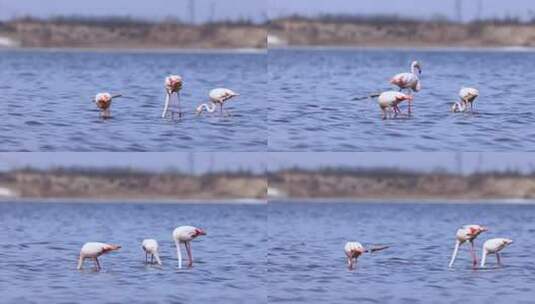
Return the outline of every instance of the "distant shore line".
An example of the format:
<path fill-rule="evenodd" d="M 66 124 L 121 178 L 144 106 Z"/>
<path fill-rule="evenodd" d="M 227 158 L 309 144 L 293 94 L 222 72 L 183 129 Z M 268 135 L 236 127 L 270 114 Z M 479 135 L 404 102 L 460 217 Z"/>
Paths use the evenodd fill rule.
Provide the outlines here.
<path fill-rule="evenodd" d="M 322 204 L 334 204 L 338 203 L 355 204 L 433 204 L 446 205 L 450 204 L 454 205 L 473 204 L 505 205 L 535 205 L 535 199 L 529 199 L 507 198 L 501 199 L 497 198 L 481 199 L 482 198 L 472 199 L 461 198 L 457 199 L 451 198 L 398 198 L 394 199 L 390 198 L 269 198 L 267 203 L 280 204 L 297 204 L 301 203 Z"/>
<path fill-rule="evenodd" d="M 338 45 L 340 46 L 332 45 L 270 45 L 267 50 L 282 51 L 288 50 L 303 51 L 397 51 L 401 52 L 412 51 L 421 52 L 425 51 L 430 52 L 488 52 L 505 53 L 509 52 L 516 53 L 516 52 L 521 53 L 523 52 L 528 53 L 535 52 L 535 47 L 509 46 L 448 46 L 399 46 L 358 46 Z"/>
<path fill-rule="evenodd" d="M 178 199 L 168 198 L 142 199 L 126 198 L 122 199 L 118 198 L 41 198 L 29 198 L 5 197 L 0 199 L 0 204 L 11 203 L 48 203 L 71 204 L 195 204 L 218 205 L 223 205 L 227 204 L 232 205 L 263 205 L 267 203 L 267 200 L 254 198 L 242 198 L 238 199 L 234 198 L 224 199 L 226 198 L 218 199 Z"/>
<path fill-rule="evenodd" d="M 0 47 L 0 52 L 8 52 L 12 51 L 25 52 L 61 52 L 84 53 L 113 53 L 140 54 L 239 54 L 264 55 L 268 54 L 270 50 L 275 51 L 375 51 L 382 51 L 405 52 L 409 51 L 422 52 L 477 52 L 516 53 L 535 53 L 535 47 L 506 46 L 482 47 L 476 47 L 468 46 L 464 47 L 454 46 L 415 46 L 411 47 L 389 46 L 352 46 L 342 45 L 338 46 L 332 45 L 273 45 L 266 48 L 125 48 L 105 47 L 101 48 L 73 47 Z"/>
<path fill-rule="evenodd" d="M 0 52 L 18 51 L 23 52 L 63 52 L 82 53 L 86 52 L 103 53 L 114 53 L 153 54 L 254 54 L 263 54 L 267 53 L 267 49 L 263 48 L 125 48 L 105 47 L 101 48 L 95 47 L 96 48 L 80 47 L 0 47 Z"/>

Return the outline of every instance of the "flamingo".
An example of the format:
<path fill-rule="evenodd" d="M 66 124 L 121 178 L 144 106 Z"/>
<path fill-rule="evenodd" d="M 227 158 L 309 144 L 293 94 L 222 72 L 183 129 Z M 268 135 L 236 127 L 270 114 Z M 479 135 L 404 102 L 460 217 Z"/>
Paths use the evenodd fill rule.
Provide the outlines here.
<path fill-rule="evenodd" d="M 210 104 L 204 103 L 198 106 L 196 110 L 198 116 L 205 110 L 211 113 L 215 111 L 217 103 L 220 107 L 220 113 L 223 113 L 223 106 L 225 102 L 236 96 L 241 95 L 229 89 L 225 88 L 215 88 L 217 89 L 212 89 L 209 93 Z"/>
<path fill-rule="evenodd" d="M 465 87 L 460 89 L 459 93 L 460 101 L 456 102 L 452 105 L 451 110 L 453 112 L 466 112 L 468 103 L 470 104 L 470 111 L 473 111 L 473 103 L 478 96 L 479 96 L 479 92 L 477 89 L 468 87 L 468 88 Z"/>
<path fill-rule="evenodd" d="M 483 268 L 484 267 L 486 262 L 486 258 L 488 254 L 496 254 L 497 259 L 497 263 L 501 266 L 500 255 L 500 251 L 509 245 L 513 243 L 513 240 L 505 238 L 494 238 L 486 241 L 483 245 L 483 250 L 481 262 L 481 267 Z"/>
<path fill-rule="evenodd" d="M 154 239 L 144 239 L 142 243 L 142 248 L 145 252 L 145 263 L 148 263 L 148 256 L 150 253 L 151 257 L 151 263 L 153 263 L 153 259 L 156 259 L 157 264 L 162 265 L 159 255 L 159 246 L 158 242 Z"/>
<path fill-rule="evenodd" d="M 411 64 L 411 72 L 400 73 L 396 75 L 391 78 L 390 83 L 399 87 L 400 93 L 404 89 L 408 89 L 409 93 L 413 92 L 417 92 L 421 90 L 421 85 L 420 81 L 419 76 L 422 72 L 420 63 L 417 61 L 413 61 Z M 409 100 L 409 105 L 408 112 L 411 113 L 412 100 Z"/>
<path fill-rule="evenodd" d="M 170 75 L 165 78 L 165 83 L 166 95 L 164 109 L 162 114 L 162 118 L 165 118 L 167 114 L 169 109 L 169 105 L 172 94 L 177 94 L 177 102 L 179 118 L 182 115 L 180 107 L 180 90 L 182 89 L 183 81 L 181 76 L 177 75 Z M 173 118 L 174 113 L 173 111 L 172 116 Z"/>
<path fill-rule="evenodd" d="M 373 247 L 369 249 L 364 248 L 364 247 L 361 243 L 352 241 L 353 242 L 347 242 L 344 248 L 345 253 L 347 258 L 348 267 L 351 271 L 357 262 L 358 257 L 362 254 L 367 252 L 372 253 L 376 251 L 379 251 L 388 248 L 388 246 L 379 246 Z"/>
<path fill-rule="evenodd" d="M 99 109 L 101 110 L 101 114 L 100 114 L 102 118 L 107 118 L 111 117 L 110 109 L 111 107 L 112 99 L 115 98 L 123 96 L 121 94 L 111 95 L 110 93 L 104 92 L 105 93 L 100 93 L 96 94 L 94 101 Z"/>
<path fill-rule="evenodd" d="M 456 242 L 452 256 L 448 267 L 451 268 L 455 260 L 460 246 L 467 241 L 470 243 L 470 251 L 473 261 L 473 267 L 477 267 L 477 259 L 474 247 L 474 241 L 477 237 L 477 236 L 483 232 L 488 231 L 488 228 L 484 227 L 485 226 L 470 224 L 472 225 L 466 225 L 457 230 L 456 237 Z"/>
<path fill-rule="evenodd" d="M 82 269 L 83 263 L 85 259 L 92 259 L 95 261 L 96 269 L 98 272 L 101 268 L 100 264 L 98 260 L 98 257 L 106 253 L 117 250 L 121 248 L 121 246 L 113 244 L 109 244 L 97 242 L 89 242 L 85 243 L 81 249 L 78 262 L 77 268 L 78 270 Z"/>
<path fill-rule="evenodd" d="M 206 232 L 202 229 L 191 226 L 181 226 L 176 228 L 173 232 L 173 239 L 174 239 L 177 251 L 178 263 L 178 268 L 181 269 L 182 267 L 182 257 L 180 247 L 180 243 L 183 243 L 186 249 L 188 256 L 189 264 L 188 262 L 188 267 L 192 267 L 193 261 L 191 250 L 191 246 L 190 242 L 197 237 L 202 235 L 206 235 Z"/>
<path fill-rule="evenodd" d="M 395 114 L 396 115 L 402 112 L 401 111 L 398 106 L 398 104 L 405 100 L 412 101 L 414 96 L 406 94 L 401 92 L 393 91 L 387 91 L 382 93 L 378 97 L 378 103 L 383 113 L 383 119 L 387 119 L 387 109 L 392 108 Z"/>

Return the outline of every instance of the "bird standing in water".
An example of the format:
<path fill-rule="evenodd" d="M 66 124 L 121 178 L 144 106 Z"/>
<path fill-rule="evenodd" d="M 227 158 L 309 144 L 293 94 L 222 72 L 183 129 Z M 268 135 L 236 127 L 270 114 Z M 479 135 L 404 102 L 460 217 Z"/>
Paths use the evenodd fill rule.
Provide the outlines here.
<path fill-rule="evenodd" d="M 500 267 L 501 266 L 500 251 L 509 245 L 513 243 L 513 240 L 504 238 L 493 238 L 495 239 L 490 239 L 486 241 L 483 245 L 483 249 L 481 263 L 481 267 L 484 267 L 486 263 L 486 259 L 487 255 L 491 254 L 495 254 L 497 259 L 497 263 Z"/>
<path fill-rule="evenodd" d="M 351 271 L 353 269 L 357 262 L 358 257 L 362 254 L 367 252 L 372 253 L 376 251 L 378 251 L 383 250 L 388 248 L 388 246 L 378 246 L 367 249 L 360 243 L 358 242 L 347 242 L 344 248 L 345 253 L 347 258 L 348 267 Z"/>
<path fill-rule="evenodd" d="M 209 91 L 209 96 L 210 104 L 204 103 L 198 106 L 196 111 L 199 116 L 204 110 L 211 113 L 215 111 L 216 105 L 220 105 L 220 113 L 223 114 L 223 107 L 224 103 L 232 98 L 241 95 L 231 90 L 226 88 L 217 88 Z"/>
<path fill-rule="evenodd" d="M 456 237 L 456 241 L 453 253 L 448 267 L 451 268 L 453 265 L 457 256 L 459 247 L 464 243 L 468 241 L 470 244 L 470 251 L 472 258 L 473 267 L 475 268 L 477 265 L 477 258 L 474 247 L 474 240 L 483 232 L 488 231 L 488 228 L 480 225 L 475 225 L 466 225 L 457 230 Z"/>
<path fill-rule="evenodd" d="M 82 269 L 84 260 L 87 259 L 92 259 L 95 261 L 96 271 L 100 271 L 101 267 L 99 262 L 98 257 L 106 253 L 117 250 L 122 247 L 118 245 L 96 242 L 89 242 L 85 243 L 81 249 L 78 262 L 77 268 L 78 270 Z"/>
<path fill-rule="evenodd" d="M 169 111 L 169 107 L 173 94 L 176 94 L 177 98 L 177 106 L 179 119 L 182 115 L 180 103 L 180 90 L 182 89 L 183 81 L 181 76 L 177 75 L 170 75 L 165 78 L 165 85 L 166 95 L 164 109 L 162 114 L 162 118 L 166 117 Z M 171 110 L 171 119 L 174 115 L 174 110 Z"/>
<path fill-rule="evenodd" d="M 468 104 L 470 104 L 470 111 L 473 111 L 473 103 L 478 96 L 479 96 L 479 92 L 477 89 L 473 88 L 461 88 L 459 92 L 460 101 L 454 102 L 454 103 L 451 108 L 452 113 L 453 112 L 466 112 L 468 109 Z"/>
<path fill-rule="evenodd" d="M 148 263 L 148 255 L 152 256 L 151 257 L 151 261 L 150 263 L 152 264 L 154 259 L 155 259 L 157 264 L 162 265 L 159 255 L 159 246 L 158 242 L 154 239 L 144 239 L 142 243 L 142 248 L 145 252 L 145 263 Z"/>
<path fill-rule="evenodd" d="M 391 78 L 390 83 L 399 87 L 400 92 L 405 89 L 408 90 L 408 93 L 417 92 L 421 90 L 421 85 L 420 81 L 419 76 L 422 72 L 420 63 L 417 61 L 413 61 L 411 64 L 411 72 L 400 73 Z M 412 104 L 412 100 L 409 100 L 408 112 L 411 113 Z"/>
<path fill-rule="evenodd" d="M 414 99 L 412 95 L 405 94 L 401 92 L 391 91 L 386 91 L 379 95 L 377 100 L 383 114 L 383 119 L 388 119 L 388 114 L 387 110 L 391 109 L 394 111 L 394 115 L 397 116 L 401 111 L 398 106 L 401 102 L 406 100 L 410 102 Z"/>
<path fill-rule="evenodd" d="M 197 237 L 202 235 L 206 235 L 206 232 L 202 229 L 191 226 L 181 226 L 176 228 L 173 232 L 173 238 L 175 242 L 177 252 L 178 262 L 178 268 L 181 269 L 182 267 L 182 257 L 180 248 L 180 244 L 184 244 L 188 255 L 188 267 L 192 267 L 193 263 L 193 259 L 191 251 L 191 246 L 190 242 Z"/>
<path fill-rule="evenodd" d="M 100 93 L 96 94 L 94 102 L 101 111 L 100 114 L 102 118 L 110 118 L 111 116 L 111 107 L 112 99 L 115 98 L 123 96 L 121 94 L 111 95 L 110 93 L 104 92 L 106 93 Z"/>

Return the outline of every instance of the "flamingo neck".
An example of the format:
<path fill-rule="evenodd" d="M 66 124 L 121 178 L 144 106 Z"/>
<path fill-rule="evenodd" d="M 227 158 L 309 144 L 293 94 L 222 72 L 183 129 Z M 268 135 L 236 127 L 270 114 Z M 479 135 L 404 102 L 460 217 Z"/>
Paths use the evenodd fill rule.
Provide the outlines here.
<path fill-rule="evenodd" d="M 208 112 L 212 113 L 216 110 L 216 106 L 215 103 L 212 103 L 208 104 L 204 103 L 199 106 L 199 111 L 201 111 L 201 112 L 205 110 Z"/>

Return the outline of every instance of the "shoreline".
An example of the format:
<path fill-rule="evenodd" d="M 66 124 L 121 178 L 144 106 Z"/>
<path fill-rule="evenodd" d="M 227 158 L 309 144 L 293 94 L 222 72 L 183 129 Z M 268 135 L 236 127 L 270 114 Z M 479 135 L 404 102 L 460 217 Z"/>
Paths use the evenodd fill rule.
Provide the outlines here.
<path fill-rule="evenodd" d="M 508 198 L 470 199 L 435 198 L 399 198 L 395 199 L 389 198 L 274 198 L 269 198 L 267 203 L 282 204 L 306 203 L 317 204 L 331 204 L 335 203 L 354 204 L 431 204 L 450 205 L 480 204 L 501 205 L 535 205 L 535 199 L 528 199 Z"/>
<path fill-rule="evenodd" d="M 52 53 L 56 52 L 75 53 L 116 53 L 139 54 L 254 54 L 252 55 L 261 54 L 267 54 L 267 48 L 116 48 L 112 47 L 94 48 L 66 47 L 0 47 L 0 52 L 7 52 L 11 51 L 18 52 L 48 52 Z"/>
<path fill-rule="evenodd" d="M 123 199 L 107 198 L 32 198 L 2 197 L 0 200 L 0 204 L 13 203 L 42 203 L 46 204 L 49 203 L 72 204 L 193 204 L 216 205 L 263 205 L 267 204 L 267 199 L 247 198 L 211 199 L 174 199 L 170 198 L 142 199 L 127 198 Z"/>
<path fill-rule="evenodd" d="M 488 52 L 505 53 L 509 52 L 514 53 L 531 53 L 535 52 L 535 47 L 507 46 L 475 47 L 465 46 L 467 47 L 449 46 L 413 46 L 409 47 L 389 46 L 356 46 L 334 45 L 279 45 L 275 46 L 268 46 L 268 50 L 281 51 L 293 50 L 298 51 L 376 51 L 386 51 L 405 52 L 409 51 L 424 52 Z"/>

